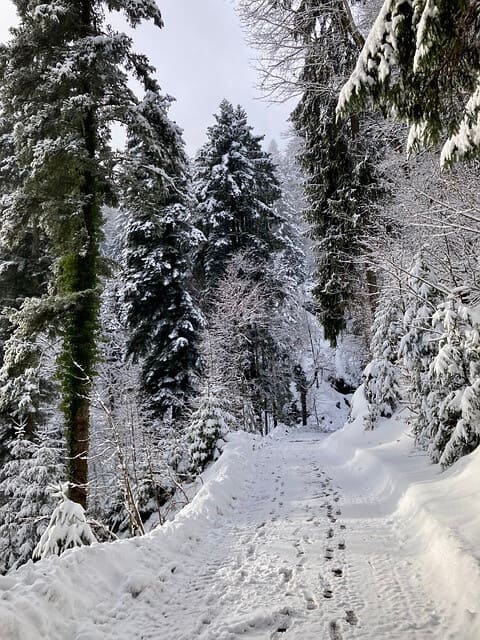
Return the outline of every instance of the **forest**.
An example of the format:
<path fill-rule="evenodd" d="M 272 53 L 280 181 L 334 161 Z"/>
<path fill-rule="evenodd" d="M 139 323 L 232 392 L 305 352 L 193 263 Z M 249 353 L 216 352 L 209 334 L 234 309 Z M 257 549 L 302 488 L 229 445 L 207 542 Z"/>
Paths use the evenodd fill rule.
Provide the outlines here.
<path fill-rule="evenodd" d="M 241 497 L 239 468 L 246 464 L 245 482 L 252 482 L 270 446 L 272 477 L 287 459 L 304 476 L 317 473 L 326 500 L 327 538 L 335 538 L 341 488 L 349 481 L 321 477 L 323 465 L 346 446 L 376 446 L 403 438 L 411 476 L 424 471 L 441 483 L 455 477 L 462 499 L 455 519 L 469 530 L 477 498 L 458 478 L 468 471 L 478 485 L 480 429 L 480 3 L 471 0 L 235 0 L 235 13 L 254 56 L 259 88 L 265 101 L 293 104 L 283 139 L 269 143 L 254 129 L 247 111 L 227 96 L 216 107 L 202 147 L 189 155 L 179 126 L 170 115 L 173 98 L 164 90 L 161 76 L 135 44 L 129 32 L 150 21 L 161 35 L 170 26 L 163 16 L 161 0 L 14 0 L 18 21 L 0 51 L 0 591 L 43 566 L 62 568 L 86 547 L 116 550 L 129 539 L 151 541 L 197 507 L 215 469 L 236 465 L 227 507 L 221 489 L 209 489 L 217 515 Z M 44 625 L 31 634 L 13 616 L 3 632 L 7 639 L 195 638 L 397 638 L 478 639 L 480 613 L 465 604 L 478 626 L 448 622 L 434 630 L 429 621 L 415 631 L 362 627 L 352 607 L 343 619 L 332 617 L 295 635 L 292 611 L 271 613 L 266 627 L 248 625 L 171 631 L 122 629 L 116 636 Z M 121 15 L 130 31 L 118 31 L 112 15 Z M 318 600 L 302 587 L 308 611 Z M 322 463 L 314 459 L 316 445 L 326 450 Z M 328 602 L 334 591 L 325 581 L 322 597 Z M 136 599 L 138 575 L 126 591 Z M 330 561 L 333 553 L 328 545 L 318 553 Z M 440 489 L 428 499 L 441 504 Z"/>

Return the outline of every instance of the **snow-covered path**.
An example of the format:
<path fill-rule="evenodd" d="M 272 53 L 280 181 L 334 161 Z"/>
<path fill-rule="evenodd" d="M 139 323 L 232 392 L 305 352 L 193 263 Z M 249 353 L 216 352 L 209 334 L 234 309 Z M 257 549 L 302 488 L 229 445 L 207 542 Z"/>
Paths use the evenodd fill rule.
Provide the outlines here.
<path fill-rule="evenodd" d="M 24 567 L 0 579 L 0 640 L 278 640 L 477 640 L 480 636 L 480 559 L 478 554 L 480 475 L 480 452 L 474 453 L 443 474 L 414 448 L 402 419 L 386 420 L 376 431 L 364 432 L 361 394 L 356 396 L 353 422 L 331 435 L 294 430 L 287 434 L 281 429 L 265 439 L 238 432 L 230 435 L 223 455 L 203 476 L 204 484 L 193 500 L 169 523 L 140 538 L 80 548 Z"/>
<path fill-rule="evenodd" d="M 296 432 L 279 440 L 267 440 L 253 452 L 253 471 L 239 485 L 233 499 L 234 509 L 214 520 L 214 526 L 191 538 L 191 548 L 176 562 L 159 567 L 160 557 L 152 553 L 150 567 L 163 570 L 154 581 L 150 574 L 133 574 L 122 598 L 113 607 L 100 603 L 86 624 L 72 637 L 76 640 L 117 639 L 198 640 L 224 640 L 236 638 L 319 640 L 323 639 L 418 640 L 452 638 L 444 612 L 438 611 L 423 587 L 424 581 L 414 560 L 400 547 L 387 517 L 345 517 L 345 510 L 360 513 L 365 509 L 354 508 L 360 499 L 368 513 L 376 510 L 368 504 L 369 496 L 344 495 L 337 481 L 338 470 L 325 464 L 325 449 L 320 442 L 326 436 Z"/>

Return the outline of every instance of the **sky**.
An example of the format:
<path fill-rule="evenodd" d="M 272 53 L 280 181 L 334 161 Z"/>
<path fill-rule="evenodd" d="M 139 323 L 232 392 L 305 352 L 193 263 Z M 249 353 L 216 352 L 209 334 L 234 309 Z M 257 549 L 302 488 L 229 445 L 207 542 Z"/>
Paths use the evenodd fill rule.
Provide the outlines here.
<path fill-rule="evenodd" d="M 273 139 L 281 144 L 281 133 L 288 128 L 287 119 L 293 105 L 265 103 L 255 88 L 256 74 L 253 65 L 254 52 L 246 45 L 234 8 L 234 0 L 157 0 L 164 18 L 165 26 L 161 31 L 152 25 L 143 25 L 132 32 L 136 50 L 146 54 L 157 69 L 157 76 L 163 90 L 177 99 L 169 114 L 183 129 L 188 151 L 191 155 L 204 143 L 206 127 L 213 123 L 213 113 L 217 112 L 220 101 L 225 98 L 244 107 L 257 134 L 265 134 L 265 146 Z M 16 17 L 14 6 L 9 0 L 0 0 L 0 37 L 3 42 L 8 38 L 8 28 L 15 23 Z M 124 28 L 123 22 L 117 19 L 115 26 Z"/>

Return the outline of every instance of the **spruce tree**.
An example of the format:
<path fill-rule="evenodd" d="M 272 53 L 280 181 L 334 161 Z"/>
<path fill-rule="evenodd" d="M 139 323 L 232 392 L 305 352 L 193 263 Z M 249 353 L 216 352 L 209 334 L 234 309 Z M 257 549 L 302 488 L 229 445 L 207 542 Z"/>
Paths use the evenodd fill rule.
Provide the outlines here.
<path fill-rule="evenodd" d="M 285 152 L 281 153 L 275 141 L 272 142 L 269 148 L 269 153 L 275 166 L 281 192 L 281 196 L 275 204 L 275 211 L 278 218 L 278 235 L 281 239 L 283 247 L 278 254 L 276 268 L 283 271 L 285 275 L 284 279 L 289 281 L 293 288 L 305 282 L 307 274 L 305 243 L 307 234 L 306 225 L 302 217 L 304 205 L 303 183 L 304 177 L 296 159 L 300 142 L 296 137 L 290 140 Z"/>
<path fill-rule="evenodd" d="M 398 351 L 401 327 L 399 316 L 400 312 L 398 301 L 394 299 L 392 295 L 387 293 L 378 304 L 372 329 L 371 351 L 372 359 L 364 371 L 365 383 L 365 395 L 372 410 L 369 415 L 368 428 L 374 428 L 377 415 L 383 417 L 391 417 L 396 409 L 400 396 L 397 365 Z"/>
<path fill-rule="evenodd" d="M 399 355 L 403 364 L 403 370 L 407 383 L 406 390 L 412 412 L 410 422 L 417 443 L 427 449 L 432 439 L 432 428 L 435 418 L 433 414 L 438 410 L 434 402 L 429 402 L 433 397 L 436 386 L 435 382 L 430 375 L 431 366 L 438 351 L 438 335 L 436 326 L 432 326 L 432 318 L 439 300 L 439 291 L 435 274 L 422 252 L 415 256 L 407 283 L 407 291 L 403 321 L 403 335 L 400 341 L 399 350 Z"/>
<path fill-rule="evenodd" d="M 358 119 L 353 119 L 351 123 L 337 123 L 335 117 L 335 89 L 338 78 L 346 75 L 351 69 L 358 46 L 355 36 L 347 27 L 345 8 L 341 3 L 331 3 L 320 0 L 304 0 L 297 8 L 296 38 L 304 42 L 305 58 L 301 79 L 304 90 L 299 103 L 291 117 L 297 133 L 304 139 L 305 145 L 300 155 L 300 162 L 306 174 L 305 189 L 307 204 L 305 215 L 312 228 L 312 235 L 316 242 L 318 256 L 315 287 L 313 291 L 318 308 L 318 314 L 325 331 L 325 337 L 334 345 L 340 333 L 345 327 L 347 311 L 354 297 L 358 296 L 366 279 L 370 288 L 369 295 L 374 295 L 373 274 L 367 264 L 365 240 L 373 229 L 372 212 L 373 204 L 381 195 L 378 173 L 375 168 L 375 158 L 370 147 L 357 137 Z"/>
<path fill-rule="evenodd" d="M 477 3 L 466 0 L 385 0 L 360 55 L 354 71 L 341 91 L 337 111 L 342 118 L 357 108 L 364 108 L 373 104 L 393 113 L 410 126 L 408 149 L 414 150 L 422 146 L 442 141 L 444 145 L 441 160 L 444 165 L 462 159 L 478 157 L 480 146 L 480 85 L 479 81 L 480 61 L 480 17 Z"/>
<path fill-rule="evenodd" d="M 480 444 L 480 431 L 477 420 L 479 415 L 480 399 L 478 395 L 480 376 L 480 342 L 478 337 L 480 326 L 462 300 L 466 292 L 457 290 L 439 305 L 432 321 L 442 329 L 438 354 L 432 364 L 430 373 L 437 385 L 436 392 L 429 398 L 430 402 L 434 401 L 438 408 L 432 431 L 432 439 L 429 450 L 433 460 L 438 461 L 444 466 L 451 464 L 460 457 L 473 450 Z"/>
<path fill-rule="evenodd" d="M 206 387 L 197 400 L 197 405 L 190 419 L 186 434 L 190 467 L 191 471 L 196 474 L 204 470 L 208 463 L 214 460 L 219 455 L 219 444 L 229 429 L 229 423 L 233 420 L 226 410 L 222 387 L 214 388 Z"/>
<path fill-rule="evenodd" d="M 55 502 L 52 496 L 52 486 L 58 483 L 64 471 L 62 460 L 64 452 L 59 444 L 59 432 L 49 424 L 40 428 L 35 440 L 28 438 L 24 428 L 20 426 L 15 429 L 15 436 L 9 445 L 9 459 L 0 469 L 0 573 L 23 564 L 31 558 L 35 547 L 46 528 Z"/>
<path fill-rule="evenodd" d="M 191 224 L 187 163 L 180 131 L 168 118 L 167 111 L 170 101 L 151 89 L 138 107 L 137 123 L 129 131 L 126 160 L 122 169 L 123 201 L 125 222 L 122 259 L 124 315 L 127 327 L 127 352 L 136 360 L 140 359 L 142 371 L 142 390 L 145 405 L 160 418 L 169 408 L 176 412 L 184 406 L 191 392 L 198 358 L 196 342 L 198 331 L 202 322 L 200 312 L 195 306 L 187 289 L 189 274 L 188 256 L 196 244 L 198 236 Z"/>
<path fill-rule="evenodd" d="M 207 129 L 207 142 L 200 151 L 194 163 L 194 192 L 198 201 L 196 222 L 207 240 L 199 248 L 196 267 L 198 279 L 203 287 L 211 288 L 224 272 L 227 263 L 234 253 L 248 250 L 261 273 L 260 265 L 266 263 L 271 253 L 282 247 L 277 233 L 278 221 L 273 204 L 280 198 L 280 191 L 273 164 L 268 154 L 261 150 L 262 136 L 254 136 L 245 112 L 240 106 L 234 108 L 227 100 L 223 100 L 214 125 Z"/>
<path fill-rule="evenodd" d="M 23 212 L 17 219 L 19 225 L 28 219 L 31 228 L 38 228 L 46 236 L 52 264 L 48 293 L 40 305 L 31 307 L 31 313 L 62 337 L 63 345 L 60 363 L 71 498 L 85 506 L 88 479 L 89 397 L 95 362 L 100 279 L 103 268 L 99 250 L 102 233 L 101 208 L 113 191 L 110 173 L 113 157 L 110 147 L 110 123 L 120 120 L 128 126 L 135 114 L 136 99 L 128 85 L 128 71 L 149 86 L 151 70 L 145 58 L 132 53 L 130 38 L 108 28 L 105 22 L 106 9 L 115 9 L 123 12 L 133 27 L 144 19 L 151 19 L 160 26 L 162 16 L 152 0 L 70 0 L 49 2 L 15 0 L 20 21 L 8 43 L 0 51 L 1 99 L 6 116 L 12 127 L 21 182 L 9 204 L 7 215 L 12 221 L 16 210 Z"/>

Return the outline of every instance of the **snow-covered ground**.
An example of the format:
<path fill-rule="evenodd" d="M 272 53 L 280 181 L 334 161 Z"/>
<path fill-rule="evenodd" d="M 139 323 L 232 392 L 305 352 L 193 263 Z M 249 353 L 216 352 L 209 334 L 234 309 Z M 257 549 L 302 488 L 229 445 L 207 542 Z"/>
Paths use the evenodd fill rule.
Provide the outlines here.
<path fill-rule="evenodd" d="M 221 458 L 205 473 L 203 486 L 192 502 L 170 523 L 143 538 L 76 550 L 25 568 L 0 579 L 0 640 L 211 640 L 288 638 L 299 640 L 339 639 L 392 640 L 472 640 L 480 638 L 479 505 L 480 451 L 465 459 L 444 474 L 414 450 L 402 420 L 383 421 L 375 432 L 364 432 L 362 420 L 363 401 L 359 391 L 355 403 L 356 420 L 337 433 L 329 434 L 277 430 L 272 437 L 261 439 L 234 433 Z"/>

